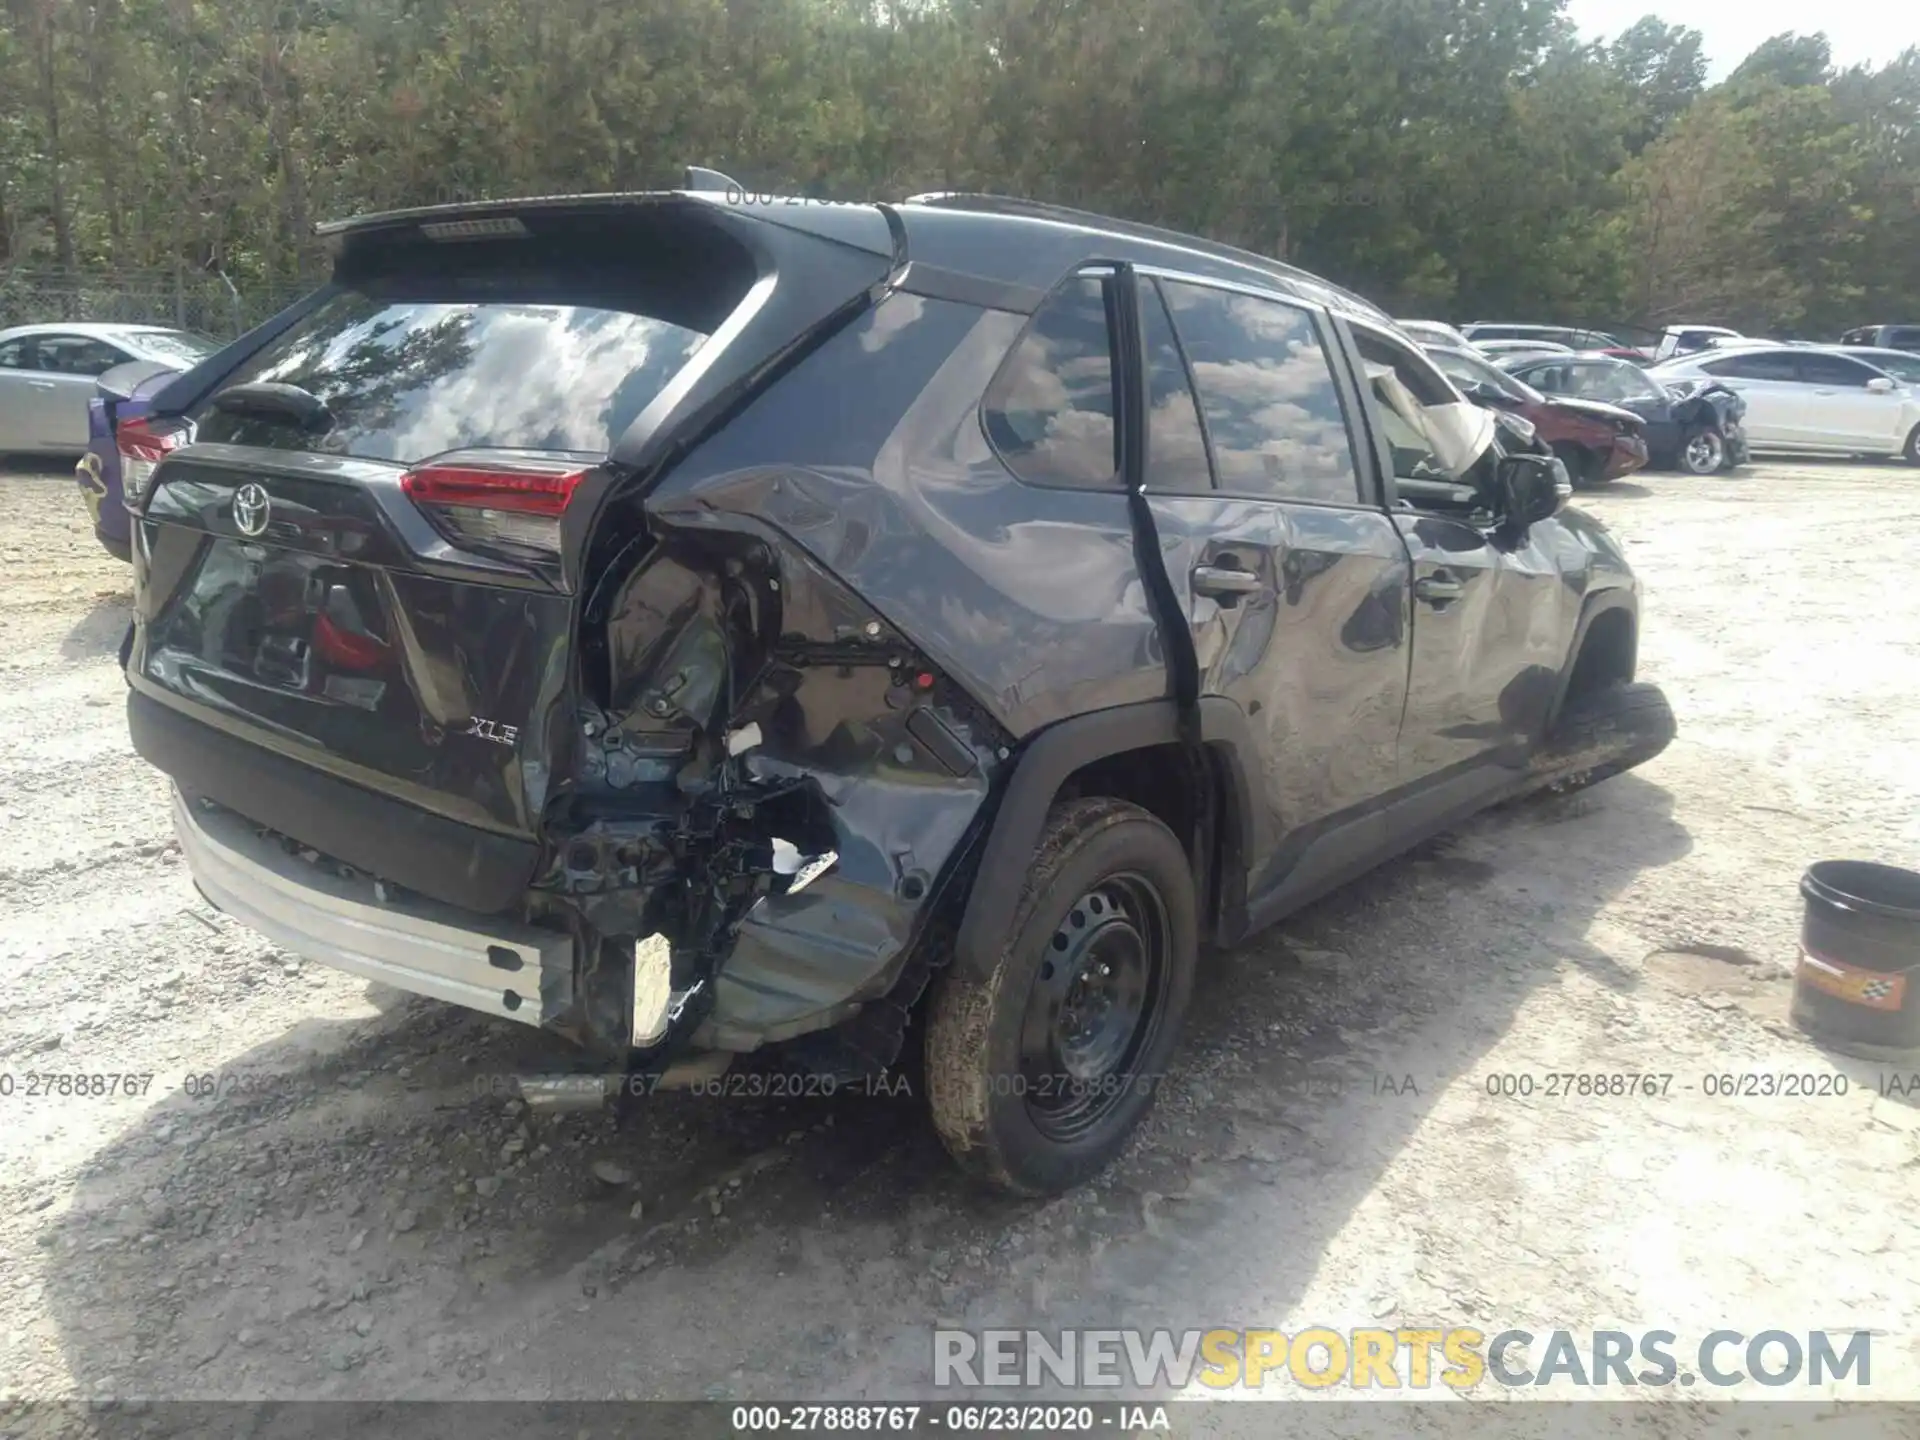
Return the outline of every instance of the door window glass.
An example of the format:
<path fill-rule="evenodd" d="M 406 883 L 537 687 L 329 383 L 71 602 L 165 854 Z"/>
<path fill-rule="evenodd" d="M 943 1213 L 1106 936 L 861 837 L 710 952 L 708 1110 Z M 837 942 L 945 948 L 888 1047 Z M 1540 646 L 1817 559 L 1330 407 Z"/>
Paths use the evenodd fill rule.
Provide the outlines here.
<path fill-rule="evenodd" d="M 1805 382 L 1827 387 L 1864 388 L 1868 381 L 1875 378 L 1876 372 L 1856 361 L 1839 356 L 1813 353 L 1798 356 L 1800 377 Z"/>
<path fill-rule="evenodd" d="M 29 337 L 21 337 L 0 344 L 0 368 L 25 369 L 29 368 L 29 352 L 31 341 Z"/>
<path fill-rule="evenodd" d="M 41 335 L 38 344 L 38 368 L 43 372 L 86 377 L 97 376 L 125 361 L 127 357 L 114 347 L 92 337 L 59 335 Z"/>
<path fill-rule="evenodd" d="M 1210 468 L 1202 423 L 1184 359 L 1157 283 L 1143 285 L 1141 296 L 1143 338 L 1146 352 L 1150 415 L 1146 482 L 1149 490 L 1203 492 L 1211 488 Z"/>
<path fill-rule="evenodd" d="M 1163 290 L 1191 367 L 1212 446 L 1219 487 L 1223 492 L 1272 498 L 1353 504 L 1360 500 L 1358 474 L 1331 364 L 1309 311 L 1294 305 L 1183 282 L 1167 282 Z"/>
<path fill-rule="evenodd" d="M 1387 438 L 1396 480 L 1415 482 L 1452 482 L 1458 478 L 1449 472 L 1426 423 L 1426 407 L 1460 404 L 1459 397 L 1424 361 L 1366 330 L 1354 331 L 1361 357 L 1367 366 L 1387 373 L 1369 376 L 1375 402 L 1371 412 Z"/>
<path fill-rule="evenodd" d="M 1701 368 L 1712 375 L 1735 378 L 1792 382 L 1799 377 L 1791 353 L 1774 351 L 1737 354 L 1703 363 Z"/>

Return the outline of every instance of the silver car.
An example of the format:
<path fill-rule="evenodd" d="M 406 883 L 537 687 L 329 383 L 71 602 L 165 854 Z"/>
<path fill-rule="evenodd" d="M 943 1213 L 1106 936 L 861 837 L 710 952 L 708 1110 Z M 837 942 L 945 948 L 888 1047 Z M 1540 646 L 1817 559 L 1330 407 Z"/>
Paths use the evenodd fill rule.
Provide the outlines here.
<path fill-rule="evenodd" d="M 1920 386 L 1908 383 L 1876 364 L 1831 346 L 1751 344 L 1743 347 L 1711 350 L 1658 365 L 1648 372 L 1653 379 L 1711 378 L 1738 392 L 1746 402 L 1745 426 L 1750 446 L 1756 451 L 1851 455 L 1901 456 L 1920 465 Z"/>
<path fill-rule="evenodd" d="M 185 369 L 219 349 L 218 343 L 187 331 L 151 326 L 82 322 L 34 325 L 0 330 L 0 453 L 75 455 L 88 447 L 88 403 L 95 394 L 95 378 L 104 372 L 129 361 L 150 360 Z"/>

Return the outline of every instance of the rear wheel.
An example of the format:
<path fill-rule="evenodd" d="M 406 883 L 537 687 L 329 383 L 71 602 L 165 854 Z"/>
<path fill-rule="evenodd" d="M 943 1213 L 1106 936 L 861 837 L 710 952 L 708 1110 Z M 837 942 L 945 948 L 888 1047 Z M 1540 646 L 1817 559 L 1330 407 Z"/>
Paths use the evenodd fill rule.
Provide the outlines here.
<path fill-rule="evenodd" d="M 1008 943 L 983 974 L 955 965 L 935 995 L 926 1038 L 927 1091 L 935 1127 L 953 1157 L 973 1176 L 1018 1194 L 1059 1192 L 1087 1180 L 1116 1155 L 1148 1109 L 1177 1038 L 1189 997 L 1197 949 L 1196 908 L 1188 857 L 1167 826 L 1137 805 L 1095 797 L 1071 802 L 1052 812 L 1014 910 Z"/>
<path fill-rule="evenodd" d="M 1722 470 L 1726 460 L 1726 446 L 1723 438 L 1716 430 L 1700 429 L 1688 434 L 1679 452 L 1680 469 L 1692 475 L 1710 475 Z"/>
<path fill-rule="evenodd" d="M 1614 682 L 1568 699 L 1547 741 L 1530 764 L 1537 786 L 1561 794 L 1585 788 L 1651 760 L 1669 746 L 1678 728 L 1671 708 L 1660 686 L 1645 682 Z"/>

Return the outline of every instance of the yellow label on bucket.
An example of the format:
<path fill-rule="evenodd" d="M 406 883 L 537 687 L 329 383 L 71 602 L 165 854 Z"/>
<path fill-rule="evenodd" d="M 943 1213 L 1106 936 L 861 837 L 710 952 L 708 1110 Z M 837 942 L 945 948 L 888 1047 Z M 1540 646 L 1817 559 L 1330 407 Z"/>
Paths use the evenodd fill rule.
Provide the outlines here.
<path fill-rule="evenodd" d="M 1812 987 L 1842 1000 L 1876 1010 L 1899 1011 L 1903 1006 L 1907 977 L 1904 973 L 1887 973 L 1866 970 L 1814 954 L 1803 947 L 1798 976 Z"/>

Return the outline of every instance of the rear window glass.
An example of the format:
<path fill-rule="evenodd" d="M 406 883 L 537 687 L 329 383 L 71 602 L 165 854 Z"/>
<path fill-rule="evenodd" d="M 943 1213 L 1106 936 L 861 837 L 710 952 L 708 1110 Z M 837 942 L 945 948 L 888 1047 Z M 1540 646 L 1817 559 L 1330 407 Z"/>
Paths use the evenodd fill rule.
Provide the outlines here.
<path fill-rule="evenodd" d="M 157 359 L 181 361 L 191 365 L 213 354 L 219 347 L 215 342 L 186 332 L 159 331 L 144 331 L 127 336 L 129 342 L 144 353 Z"/>
<path fill-rule="evenodd" d="M 582 305 L 512 302 L 498 296 L 464 298 L 456 291 L 422 295 L 417 285 L 404 290 L 353 289 L 331 298 L 230 376 L 222 388 L 249 382 L 274 382 L 302 387 L 326 403 L 334 422 L 325 432 L 312 435 L 281 419 L 204 408 L 197 438 L 238 444 L 301 449 L 410 463 L 451 450 L 474 447 L 605 453 L 705 340 L 704 334 L 646 314 Z"/>

